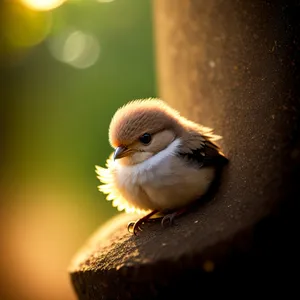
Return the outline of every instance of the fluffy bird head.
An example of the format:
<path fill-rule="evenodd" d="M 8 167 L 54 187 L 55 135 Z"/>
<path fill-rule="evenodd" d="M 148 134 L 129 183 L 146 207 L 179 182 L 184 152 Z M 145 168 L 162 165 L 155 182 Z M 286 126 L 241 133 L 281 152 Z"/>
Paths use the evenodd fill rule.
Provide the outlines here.
<path fill-rule="evenodd" d="M 118 109 L 112 119 L 109 130 L 109 138 L 111 146 L 115 149 L 114 158 L 117 159 L 122 158 L 119 163 L 132 165 L 142 162 L 164 149 L 174 140 L 180 131 L 177 120 L 179 116 L 178 112 L 170 108 L 166 103 L 161 100 L 155 99 L 149 99 L 145 100 L 135 100 Z"/>
<path fill-rule="evenodd" d="M 121 159 L 120 163 L 126 165 L 132 165 L 140 163 L 153 156 L 164 149 L 177 138 L 185 139 L 193 142 L 193 131 L 197 135 L 197 145 L 199 145 L 199 125 L 184 118 L 175 110 L 169 106 L 164 101 L 157 99 L 147 99 L 145 100 L 135 100 L 130 102 L 117 110 L 112 119 L 109 130 L 109 140 L 112 147 L 115 148 L 114 159 Z"/>

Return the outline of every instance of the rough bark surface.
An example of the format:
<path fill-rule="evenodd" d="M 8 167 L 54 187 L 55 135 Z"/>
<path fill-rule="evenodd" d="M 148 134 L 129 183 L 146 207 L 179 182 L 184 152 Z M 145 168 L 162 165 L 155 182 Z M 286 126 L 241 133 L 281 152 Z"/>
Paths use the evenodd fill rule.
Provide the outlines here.
<path fill-rule="evenodd" d="M 300 1 L 271 1 L 255 0 L 249 1 L 227 0 L 155 0 L 154 6 L 157 58 L 157 67 L 160 96 L 188 117 L 203 124 L 214 128 L 216 133 L 223 136 L 222 147 L 230 162 L 225 172 L 221 187 L 215 198 L 176 220 L 177 225 L 166 229 L 161 228 L 159 222 L 147 223 L 139 236 L 133 236 L 126 231 L 126 223 L 135 218 L 127 215 L 120 215 L 99 229 L 91 241 L 78 253 L 70 267 L 71 278 L 79 299 L 163 299 L 176 296 L 185 298 L 188 293 L 193 292 L 200 297 L 206 292 L 213 296 L 222 285 L 222 293 L 239 294 L 236 286 L 244 287 L 247 293 L 262 287 L 274 294 L 284 287 L 285 293 L 296 292 L 295 277 L 291 275 L 298 267 L 298 251 L 297 240 L 299 224 L 298 211 L 300 175 L 300 95 L 299 91 L 300 75 L 299 69 L 300 53 Z"/>

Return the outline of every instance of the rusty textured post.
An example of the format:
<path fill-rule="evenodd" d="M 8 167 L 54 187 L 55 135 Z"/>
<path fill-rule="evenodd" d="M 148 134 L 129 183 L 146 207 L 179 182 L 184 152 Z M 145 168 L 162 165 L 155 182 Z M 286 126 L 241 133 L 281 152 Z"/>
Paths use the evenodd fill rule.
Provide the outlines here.
<path fill-rule="evenodd" d="M 138 237 L 131 236 L 124 228 L 129 216 L 121 215 L 100 229 L 88 245 L 78 253 L 70 267 L 71 278 L 79 299 L 160 299 L 178 296 L 185 297 L 191 292 L 200 296 L 207 292 L 213 296 L 221 285 L 223 293 L 238 294 L 237 286 L 256 292 L 263 287 L 273 294 L 284 288 L 286 293 L 295 292 L 293 270 L 297 268 L 298 254 L 297 240 L 299 224 L 297 205 L 299 200 L 300 168 L 300 87 L 299 65 L 300 57 L 300 1 L 226 0 L 155 0 L 154 5 L 154 19 L 156 43 L 157 71 L 160 96 L 188 117 L 213 128 L 223 136 L 222 146 L 230 161 L 224 180 L 217 196 L 211 201 L 179 219 L 176 226 L 163 230 L 155 223 L 147 225 L 147 229 Z"/>

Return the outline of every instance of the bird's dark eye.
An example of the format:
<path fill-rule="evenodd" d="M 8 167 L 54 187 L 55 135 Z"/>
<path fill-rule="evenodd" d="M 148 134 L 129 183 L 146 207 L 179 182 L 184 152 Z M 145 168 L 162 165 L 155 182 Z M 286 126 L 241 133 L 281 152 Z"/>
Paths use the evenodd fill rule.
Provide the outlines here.
<path fill-rule="evenodd" d="M 147 145 L 151 142 L 151 135 L 148 133 L 146 133 L 142 135 L 139 139 L 139 140 L 142 144 Z"/>

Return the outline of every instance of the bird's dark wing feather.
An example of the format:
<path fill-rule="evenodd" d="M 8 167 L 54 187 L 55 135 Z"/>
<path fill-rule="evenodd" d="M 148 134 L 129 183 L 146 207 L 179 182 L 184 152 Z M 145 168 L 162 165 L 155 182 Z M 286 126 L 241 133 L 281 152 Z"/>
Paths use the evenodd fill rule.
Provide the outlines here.
<path fill-rule="evenodd" d="M 223 167 L 228 161 L 228 159 L 223 155 L 225 154 L 221 153 L 219 147 L 212 142 L 207 140 L 206 140 L 203 145 L 199 146 L 199 148 L 193 150 L 189 153 L 179 152 L 178 155 L 186 160 L 190 163 L 194 164 L 198 167 L 209 167 L 207 166 Z"/>

